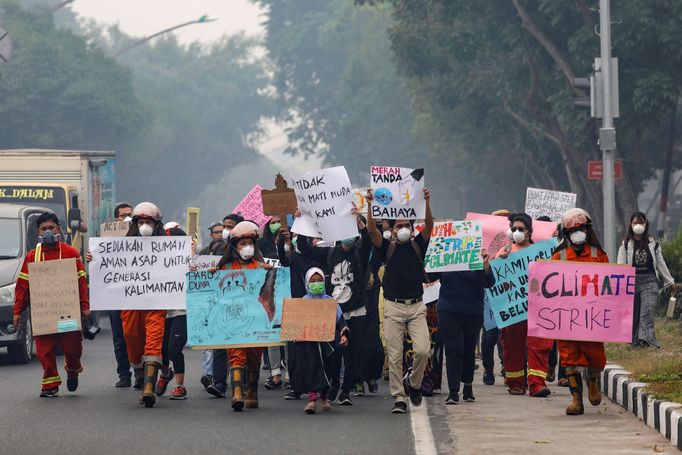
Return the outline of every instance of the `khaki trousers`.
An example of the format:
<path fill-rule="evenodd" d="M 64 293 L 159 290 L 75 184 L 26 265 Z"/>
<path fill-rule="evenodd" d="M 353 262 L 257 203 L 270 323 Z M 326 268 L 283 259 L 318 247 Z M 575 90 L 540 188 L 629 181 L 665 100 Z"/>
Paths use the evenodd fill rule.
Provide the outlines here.
<path fill-rule="evenodd" d="M 421 302 L 413 304 L 404 304 L 385 299 L 384 304 L 384 329 L 389 368 L 389 382 L 391 395 L 398 402 L 408 402 L 403 383 L 403 350 L 404 338 L 407 333 L 412 338 L 414 355 L 412 369 L 409 380 L 412 388 L 420 389 L 424 371 L 427 365 L 430 349 L 429 331 L 426 319 L 426 306 Z"/>

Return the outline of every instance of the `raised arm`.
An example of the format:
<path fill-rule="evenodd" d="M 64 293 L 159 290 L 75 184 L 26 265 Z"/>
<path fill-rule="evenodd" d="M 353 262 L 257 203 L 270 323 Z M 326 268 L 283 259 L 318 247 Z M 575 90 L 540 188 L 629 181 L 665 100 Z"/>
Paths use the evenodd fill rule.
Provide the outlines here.
<path fill-rule="evenodd" d="M 424 195 L 426 208 L 425 213 L 425 222 L 424 229 L 421 234 L 427 243 L 430 239 L 431 235 L 434 225 L 433 215 L 432 214 L 430 204 L 430 192 L 428 188 L 424 188 Z"/>
<path fill-rule="evenodd" d="M 367 227 L 369 236 L 372 243 L 376 248 L 381 248 L 383 242 L 383 238 L 381 233 L 378 228 L 373 218 L 372 213 L 373 194 L 371 189 L 369 189 L 366 195 L 366 199 L 368 208 L 367 213 Z"/>

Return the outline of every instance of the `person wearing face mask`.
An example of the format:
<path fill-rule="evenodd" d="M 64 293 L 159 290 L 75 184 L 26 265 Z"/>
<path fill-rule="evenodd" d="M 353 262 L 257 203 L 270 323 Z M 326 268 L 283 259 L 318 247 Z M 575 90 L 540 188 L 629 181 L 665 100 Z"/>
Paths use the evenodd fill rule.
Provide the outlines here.
<path fill-rule="evenodd" d="M 162 349 L 166 314 L 166 310 L 122 310 L 121 315 L 124 335 L 127 347 L 129 361 L 133 366 L 137 383 L 141 381 L 143 390 L 139 402 L 147 407 L 153 407 L 156 401 L 155 390 L 158 372 L 162 365 Z M 148 202 L 142 202 L 135 206 L 132 213 L 132 221 L 127 237 L 135 237 L 166 236 L 160 210 L 155 204 Z"/>
<path fill-rule="evenodd" d="M 57 216 L 51 212 L 44 212 L 37 219 L 37 227 L 39 244 L 32 250 L 27 253 L 17 280 L 15 291 L 15 298 L 13 323 L 18 329 L 30 304 L 30 288 L 29 263 L 76 258 L 76 275 L 77 273 L 81 318 L 88 318 L 90 314 L 89 304 L 88 287 L 85 271 L 78 251 L 62 241 L 62 233 Z M 60 346 L 64 354 L 65 368 L 67 375 L 67 390 L 73 392 L 77 390 L 79 373 L 83 371 L 81 363 L 82 347 L 82 331 L 70 331 L 68 332 L 34 336 L 36 354 L 43 369 L 43 376 L 40 397 L 57 397 L 61 380 L 56 363 L 56 348 Z"/>
<path fill-rule="evenodd" d="M 419 407 L 422 402 L 421 386 L 430 351 L 430 339 L 426 316 L 426 306 L 423 302 L 423 283 L 428 281 L 424 267 L 424 260 L 434 223 L 430 205 L 430 194 L 428 189 L 424 189 L 426 208 L 424 230 L 412 238 L 414 228 L 412 220 L 391 220 L 395 241 L 386 240 L 377 227 L 372 215 L 373 194 L 369 191 L 366 196 L 368 204 L 368 224 L 371 240 L 385 263 L 385 272 L 382 284 L 384 292 L 384 327 L 389 363 L 389 388 L 395 401 L 392 409 L 393 413 L 402 414 L 407 412 L 407 390 L 411 404 Z M 403 381 L 403 342 L 406 334 L 410 336 L 414 353 L 412 368 Z"/>
<path fill-rule="evenodd" d="M 230 384 L 232 391 L 231 405 L 234 411 L 241 411 L 244 407 L 254 409 L 259 406 L 257 393 L 261 360 L 265 348 L 259 347 L 248 347 L 246 348 L 229 348 L 227 351 L 230 377 Z M 227 248 L 217 266 L 218 270 L 233 270 L 267 268 L 272 268 L 264 263 L 262 254 L 256 247 L 259 236 L 259 227 L 256 223 L 249 221 L 243 221 L 236 225 L 230 232 Z M 245 376 L 247 384 L 246 393 L 243 392 L 243 385 Z M 217 366 L 217 358 L 214 358 L 214 367 Z M 255 299 L 254 304 L 260 305 Z"/>
<path fill-rule="evenodd" d="M 353 212 L 356 216 L 357 224 L 361 238 L 352 238 L 341 241 L 332 247 L 312 246 L 307 237 L 300 235 L 297 245 L 302 255 L 312 261 L 325 264 L 328 271 L 332 295 L 340 305 L 347 325 L 353 334 L 353 341 L 337 352 L 329 399 L 333 401 L 337 398 L 340 405 L 352 405 L 350 392 L 356 382 L 365 382 L 371 378 L 366 377 L 366 358 L 365 347 L 362 343 L 366 323 L 367 305 L 366 285 L 371 244 L 365 224 L 354 207 Z M 344 368 L 343 384 L 340 383 L 341 361 L 343 361 Z"/>
<path fill-rule="evenodd" d="M 505 381 L 510 395 L 522 395 L 526 393 L 526 382 L 529 389 L 529 396 L 542 398 L 550 395 L 551 391 L 547 388 L 545 380 L 547 376 L 549 355 L 554 341 L 535 337 L 527 336 L 527 322 L 526 320 L 501 329 L 501 340 L 503 348 L 503 360 L 505 368 Z M 532 245 L 532 218 L 525 213 L 516 213 L 509 216 L 510 228 L 508 232 L 513 242 L 511 246 L 503 247 L 497 256 L 504 258 L 510 253 L 519 251 Z"/>
<path fill-rule="evenodd" d="M 223 229 L 222 236 L 225 241 L 229 240 L 229 234 L 232 229 L 238 224 L 245 220 L 244 217 L 238 214 L 228 214 L 223 220 Z"/>
<path fill-rule="evenodd" d="M 584 414 L 583 397 L 583 386 L 581 372 L 582 368 L 587 368 L 588 397 L 591 404 L 595 406 L 601 404 L 601 394 L 598 381 L 600 374 L 606 363 L 606 359 L 603 342 L 595 342 L 558 340 L 558 347 L 560 355 L 560 362 L 565 368 L 572 400 L 566 410 L 566 415 L 577 415 Z M 608 256 L 603 250 L 592 226 L 591 218 L 585 210 L 579 208 L 570 209 L 562 216 L 561 227 L 562 240 L 553 253 L 552 260 L 605 263 L 609 262 Z"/>
<path fill-rule="evenodd" d="M 262 228 L 262 234 L 258 241 L 258 248 L 262 253 L 264 258 L 274 259 L 278 259 L 277 242 L 280 230 L 282 226 L 281 216 L 273 216 Z"/>
<path fill-rule="evenodd" d="M 332 370 L 334 366 L 334 353 L 338 346 L 347 346 L 350 332 L 345 325 L 339 305 L 337 307 L 336 342 L 293 342 L 289 349 L 291 357 L 290 362 L 291 373 L 293 381 L 299 389 L 307 391 L 308 402 L 303 410 L 308 414 L 315 414 L 319 404 L 321 411 L 331 411 L 331 404 L 328 395 L 331 385 Z M 308 292 L 302 298 L 309 299 L 333 299 L 326 292 L 324 273 L 320 268 L 312 267 L 305 272 L 305 281 Z"/>
<path fill-rule="evenodd" d="M 654 237 L 649 234 L 649 224 L 645 214 L 641 212 L 636 212 L 631 216 L 626 236 L 619 248 L 617 259 L 617 263 L 631 265 L 636 268 L 636 273 L 632 347 L 660 347 L 655 334 L 656 305 L 658 301 L 659 285 L 658 280 L 662 281 L 664 288 L 669 286 L 674 294 L 677 288 L 662 255 L 660 245 Z"/>

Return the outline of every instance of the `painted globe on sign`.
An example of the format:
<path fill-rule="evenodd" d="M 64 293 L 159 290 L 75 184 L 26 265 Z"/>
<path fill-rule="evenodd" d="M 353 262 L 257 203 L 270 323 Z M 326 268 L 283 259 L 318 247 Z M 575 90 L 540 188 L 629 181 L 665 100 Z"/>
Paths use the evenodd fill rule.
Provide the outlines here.
<path fill-rule="evenodd" d="M 379 188 L 374 191 L 374 197 L 377 202 L 378 203 L 385 206 L 390 205 L 393 200 L 393 196 L 391 192 L 388 188 Z"/>

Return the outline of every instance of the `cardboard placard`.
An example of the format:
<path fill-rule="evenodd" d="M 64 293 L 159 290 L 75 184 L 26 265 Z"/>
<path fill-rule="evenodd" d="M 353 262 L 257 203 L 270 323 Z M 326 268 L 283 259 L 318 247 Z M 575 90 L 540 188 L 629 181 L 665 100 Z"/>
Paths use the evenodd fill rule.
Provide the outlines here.
<path fill-rule="evenodd" d="M 529 282 L 528 335 L 548 339 L 628 343 L 632 341 L 633 310 L 635 291 L 635 267 L 625 265 L 598 263 L 552 261 L 537 261 L 529 265 Z"/>
<path fill-rule="evenodd" d="M 284 299 L 282 318 L 282 325 L 280 335 L 282 341 L 300 341 L 329 342 L 335 340 L 335 335 L 337 311 L 337 301 L 332 299 L 315 299 L 298 298 L 294 299 Z"/>
<path fill-rule="evenodd" d="M 294 189 L 289 188 L 287 182 L 281 174 L 277 174 L 275 181 L 275 188 L 272 190 L 261 189 L 261 193 L 263 210 L 263 214 L 272 216 L 279 215 L 294 214 L 297 209 L 297 202 Z"/>
<path fill-rule="evenodd" d="M 252 221 L 262 227 L 270 220 L 271 216 L 266 216 L 263 212 L 263 202 L 261 194 L 263 188 L 259 185 L 255 185 L 235 208 L 232 212 L 233 213 L 243 216 L 247 220 Z"/>
<path fill-rule="evenodd" d="M 194 255 L 191 260 L 190 263 L 196 267 L 198 271 L 208 270 L 210 268 L 217 266 L 222 256 L 218 255 Z"/>
<path fill-rule="evenodd" d="M 118 221 L 114 222 L 101 223 L 100 227 L 100 237 L 125 237 L 130 229 L 130 222 L 126 221 Z"/>
<path fill-rule="evenodd" d="M 367 216 L 368 208 L 368 204 L 366 199 L 366 195 L 369 188 L 356 188 L 352 190 L 356 207 L 361 215 Z"/>
<path fill-rule="evenodd" d="M 371 187 L 373 191 L 374 201 L 371 208 L 374 219 L 420 219 L 425 217 L 425 208 L 424 189 L 425 185 L 424 170 L 385 166 L 371 166 L 370 172 L 371 182 Z"/>
<path fill-rule="evenodd" d="M 483 246 L 489 253 L 491 257 L 495 257 L 501 248 L 510 244 L 511 240 L 507 237 L 507 232 L 509 228 L 509 222 L 507 216 L 498 216 L 469 212 L 467 212 L 465 220 L 476 220 L 481 222 L 483 229 Z M 557 225 L 553 222 L 548 222 L 533 220 L 533 228 L 532 241 L 537 242 L 551 239 L 555 230 L 557 229 Z"/>
<path fill-rule="evenodd" d="M 81 330 L 81 316 L 77 266 L 75 258 L 28 263 L 29 277 L 30 307 L 33 335 L 44 335 Z"/>
<path fill-rule="evenodd" d="M 569 209 L 576 207 L 577 195 L 573 193 L 528 187 L 527 189 L 525 211 L 532 219 L 536 219 L 541 216 L 548 216 L 553 222 L 560 222 L 562 215 Z"/>
<path fill-rule="evenodd" d="M 200 214 L 200 208 L 192 207 L 188 207 L 186 214 L 186 227 L 185 231 L 187 235 L 191 237 L 195 237 L 200 230 L 199 226 Z"/>
<path fill-rule="evenodd" d="M 423 300 L 424 304 L 429 304 L 438 300 L 440 292 L 441 285 L 439 280 L 436 280 L 430 283 L 423 283 Z"/>
<path fill-rule="evenodd" d="M 483 231 L 479 221 L 457 221 L 447 220 L 435 222 L 430 238 L 425 258 L 425 270 L 430 273 L 435 272 L 464 271 L 483 270 L 483 262 L 481 254 L 483 239 L 482 241 Z M 423 223 L 415 223 L 415 229 L 422 233 Z"/>

